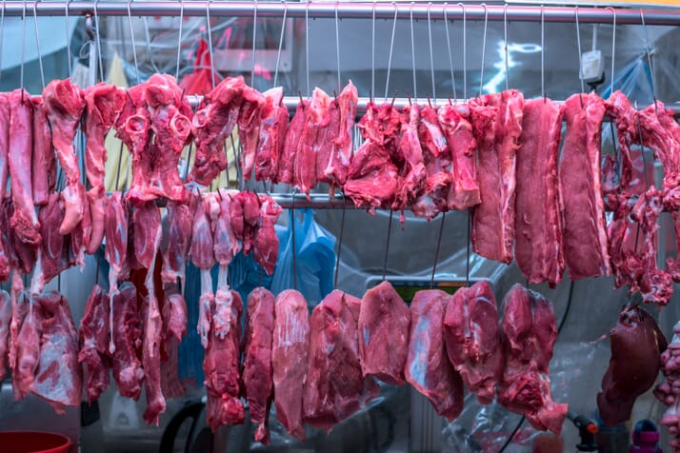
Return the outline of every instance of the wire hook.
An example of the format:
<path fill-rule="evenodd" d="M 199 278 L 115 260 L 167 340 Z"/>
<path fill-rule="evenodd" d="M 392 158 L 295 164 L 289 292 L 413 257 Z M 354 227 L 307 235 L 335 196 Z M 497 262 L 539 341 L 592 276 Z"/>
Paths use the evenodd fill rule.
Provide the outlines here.
<path fill-rule="evenodd" d="M 20 86 L 22 89 L 22 103 L 23 99 L 24 92 L 23 90 L 25 86 L 24 84 L 25 56 L 25 42 L 26 16 L 27 4 L 26 0 L 23 0 L 22 26 L 22 35 L 21 56 L 20 79 Z"/>
<path fill-rule="evenodd" d="M 340 58 L 340 51 L 339 28 L 339 18 L 338 16 L 339 2 L 336 2 L 335 9 L 335 26 L 336 48 L 337 67 L 338 89 L 338 93 L 342 89 L 341 74 L 340 65 L 341 67 Z"/>
<path fill-rule="evenodd" d="M 508 56 L 509 58 L 508 49 L 508 32 L 507 11 L 509 5 L 505 4 L 504 9 L 504 14 L 503 18 L 504 26 L 504 50 L 505 56 L 504 60 L 505 70 L 505 82 L 506 90 L 509 90 L 509 65 Z"/>
<path fill-rule="evenodd" d="M 614 85 L 615 65 L 616 35 L 617 19 L 616 10 L 612 7 L 608 7 L 605 9 L 611 10 L 613 15 L 613 20 L 612 43 L 612 56 L 610 82 L 610 96 L 614 91 Z"/>
<path fill-rule="evenodd" d="M 433 54 L 432 32 L 431 23 L 431 12 L 432 2 L 428 2 L 427 13 L 428 35 L 431 72 L 432 95 L 434 99 L 436 106 L 436 93 L 435 74 Z"/>
<path fill-rule="evenodd" d="M 216 74 L 214 64 L 214 53 L 212 37 L 212 29 L 210 13 L 210 7 L 212 0 L 208 0 L 206 8 L 206 21 L 208 42 L 210 57 L 211 75 L 211 79 L 212 87 L 215 88 L 215 76 Z M 277 64 L 277 70 L 278 68 L 278 62 Z"/>
<path fill-rule="evenodd" d="M 371 98 L 375 93 L 375 49 L 376 51 L 375 43 L 376 21 L 376 4 L 377 0 L 374 0 L 372 7 L 372 49 L 371 72 Z"/>
<path fill-rule="evenodd" d="M 42 55 L 40 41 L 39 29 L 37 15 L 37 5 L 40 0 L 36 0 L 33 6 L 34 20 L 36 39 L 36 47 L 38 55 L 39 68 L 41 79 L 42 87 L 44 91 L 45 85 L 45 77 L 43 65 Z"/>
<path fill-rule="evenodd" d="M 463 20 L 463 71 L 464 97 L 467 101 L 467 48 L 466 41 L 467 43 L 466 28 L 467 25 L 465 3 L 460 2 L 456 6 L 460 6 L 462 10 Z"/>
<path fill-rule="evenodd" d="M 578 48 L 579 70 L 579 78 L 581 86 L 581 92 L 585 92 L 585 86 L 583 77 L 582 56 L 582 51 L 580 34 L 580 30 L 578 10 L 578 4 L 575 7 L 575 20 L 577 43 Z"/>
<path fill-rule="evenodd" d="M 141 83 L 140 82 L 140 77 L 137 57 L 136 46 L 135 41 L 133 23 L 132 24 L 131 4 L 132 0 L 128 0 L 127 7 L 129 25 L 131 37 L 131 42 L 133 50 L 133 54 L 136 76 L 137 84 Z"/>
<path fill-rule="evenodd" d="M 546 101 L 545 82 L 545 68 L 544 64 L 545 48 L 545 35 L 544 37 L 545 27 L 544 7 L 545 6 L 541 5 L 541 90 L 544 101 Z"/>
<path fill-rule="evenodd" d="M 253 18 L 253 35 L 252 54 L 252 58 L 251 56 L 252 61 L 251 82 L 251 87 L 255 88 L 255 74 L 256 52 L 257 30 L 257 12 L 258 0 L 254 0 L 253 9 L 254 13 Z"/>
<path fill-rule="evenodd" d="M 179 79 L 180 67 L 181 58 L 182 38 L 183 25 L 184 13 L 184 1 L 179 0 L 180 4 L 179 32 L 178 37 L 177 61 L 176 66 L 176 74 L 175 79 L 177 80 Z"/>
<path fill-rule="evenodd" d="M 277 86 L 279 69 L 280 59 L 285 32 L 287 17 L 288 8 L 288 4 L 286 0 L 282 0 L 284 4 L 284 12 L 282 21 L 282 25 L 279 44 L 277 55 L 273 85 L 274 87 Z"/>
<path fill-rule="evenodd" d="M 69 78 L 73 77 L 72 76 L 72 61 L 71 44 L 71 40 L 69 22 L 69 7 L 72 0 L 67 0 L 65 7 L 65 22 L 66 42 L 68 57 L 68 64 Z M 3 13 L 4 9 L 5 2 L 3 2 Z"/>
<path fill-rule="evenodd" d="M 97 51 L 98 61 L 99 65 L 100 77 L 102 81 L 105 79 L 103 65 L 103 61 L 101 43 L 100 31 L 98 10 L 98 4 L 100 0 L 95 0 L 93 5 L 94 15 L 95 34 L 95 42 L 97 47 Z"/>
<path fill-rule="evenodd" d="M 392 58 L 393 52 L 394 43 L 397 21 L 398 13 L 398 9 L 395 1 L 393 0 L 392 5 L 393 3 L 394 9 L 394 18 L 391 37 L 390 47 L 388 61 L 387 71 L 386 75 L 385 98 L 385 102 L 387 102 L 389 90 L 389 84 L 391 69 Z"/>
<path fill-rule="evenodd" d="M 443 13 L 447 46 L 448 56 L 449 62 L 450 74 L 452 86 L 453 96 L 457 103 L 457 95 L 452 54 L 451 45 L 450 35 L 449 30 L 449 21 L 447 15 L 448 3 L 443 3 Z"/>
<path fill-rule="evenodd" d="M 306 0 L 305 19 L 306 34 L 305 38 L 306 52 L 306 75 L 307 95 L 311 96 L 310 74 L 309 57 L 309 8 L 311 0 Z"/>
<path fill-rule="evenodd" d="M 640 13 L 641 21 L 644 33 L 644 37 L 645 47 L 648 63 L 650 71 L 650 84 L 654 101 L 655 113 L 658 113 L 657 99 L 655 90 L 654 79 L 654 70 L 652 62 L 646 25 L 642 8 L 640 8 Z"/>
<path fill-rule="evenodd" d="M 416 60 L 414 39 L 413 14 L 414 2 L 411 2 L 409 16 L 410 14 L 410 33 L 411 41 L 412 59 L 413 91 L 414 100 L 417 104 L 418 95 L 417 97 L 417 90 L 416 67 Z"/>
<path fill-rule="evenodd" d="M 488 9 L 486 3 L 481 3 L 480 7 L 483 7 L 485 12 L 484 21 L 483 41 L 482 50 L 482 55 L 480 81 L 480 86 L 478 95 L 482 95 L 483 93 L 484 68 L 485 64 L 485 58 L 487 38 L 488 26 Z"/>

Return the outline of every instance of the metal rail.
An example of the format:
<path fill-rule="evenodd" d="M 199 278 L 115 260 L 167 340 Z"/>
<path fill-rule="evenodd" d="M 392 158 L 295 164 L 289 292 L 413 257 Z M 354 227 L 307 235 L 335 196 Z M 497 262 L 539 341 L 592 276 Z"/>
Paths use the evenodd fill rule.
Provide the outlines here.
<path fill-rule="evenodd" d="M 339 2 L 261 2 L 183 1 L 170 2 L 166 1 L 115 2 L 89 1 L 4 1 L 3 6 L 6 16 L 22 16 L 26 15 L 51 16 L 78 15 L 93 14 L 96 6 L 98 16 L 179 16 L 181 8 L 184 16 L 205 16 L 208 9 L 211 17 L 252 17 L 256 8 L 258 17 L 281 17 L 285 10 L 288 18 L 304 18 L 306 14 L 313 18 L 340 19 L 371 19 L 374 11 L 376 19 L 394 19 L 395 12 L 405 18 L 411 16 L 415 19 L 427 19 L 429 10 L 431 19 L 444 19 L 445 11 L 447 19 L 456 20 L 483 21 L 488 14 L 488 21 L 539 22 L 544 18 L 545 22 L 573 23 L 577 14 L 580 23 L 614 24 L 614 16 L 617 24 L 642 24 L 644 18 L 645 25 L 680 25 L 680 9 L 608 9 L 584 7 L 528 6 L 511 5 L 505 6 L 489 5 L 433 3 Z"/>

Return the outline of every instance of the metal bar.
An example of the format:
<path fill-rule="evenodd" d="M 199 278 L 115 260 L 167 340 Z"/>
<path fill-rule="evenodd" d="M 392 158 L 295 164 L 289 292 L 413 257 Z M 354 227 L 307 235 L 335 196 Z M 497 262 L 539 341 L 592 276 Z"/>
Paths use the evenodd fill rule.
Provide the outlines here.
<path fill-rule="evenodd" d="M 407 3 L 339 2 L 287 3 L 262 1 L 257 3 L 240 1 L 228 2 L 190 1 L 182 2 L 152 1 L 135 1 L 130 3 L 131 14 L 137 16 L 179 16 L 182 3 L 185 16 L 204 17 L 208 9 L 212 17 L 252 17 L 256 6 L 258 17 L 281 17 L 285 8 L 289 18 L 303 18 L 308 7 L 310 17 L 334 19 L 337 12 L 338 19 L 371 19 L 375 10 L 375 19 L 389 19 L 394 17 L 395 11 L 404 18 L 409 17 L 412 10 L 414 19 L 427 19 L 429 9 L 431 19 L 444 19 L 444 9 L 449 20 L 458 20 L 463 18 L 463 6 L 438 3 L 429 6 L 424 2 L 415 4 Z M 615 14 L 617 24 L 641 24 L 641 14 L 639 9 L 614 9 L 562 7 L 546 6 L 544 12 L 545 22 L 572 23 L 578 11 L 579 23 L 613 24 Z M 81 15 L 94 14 L 94 2 L 88 1 L 37 1 L 4 1 L 5 15 L 10 16 L 22 16 L 24 9 L 34 10 L 40 16 L 64 16 L 67 8 L 69 15 Z M 676 9 L 648 9 L 642 11 L 647 25 L 680 25 L 680 11 Z M 539 22 L 541 18 L 541 7 L 509 5 L 507 9 L 507 20 L 517 22 Z M 97 12 L 98 16 L 127 16 L 128 2 L 97 2 Z M 484 5 L 465 4 L 466 21 L 483 21 L 485 16 Z M 489 21 L 504 21 L 505 6 L 490 5 L 486 6 Z"/>

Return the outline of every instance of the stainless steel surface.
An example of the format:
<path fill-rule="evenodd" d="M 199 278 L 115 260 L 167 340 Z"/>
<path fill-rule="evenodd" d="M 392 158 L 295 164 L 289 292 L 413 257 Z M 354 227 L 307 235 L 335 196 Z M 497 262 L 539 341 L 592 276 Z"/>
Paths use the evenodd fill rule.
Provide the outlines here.
<path fill-rule="evenodd" d="M 490 5 L 486 6 L 469 4 L 463 6 L 454 4 L 398 3 L 319 2 L 299 3 L 287 2 L 218 2 L 202 1 L 180 2 L 71 2 L 3 2 L 6 16 L 22 16 L 26 10 L 30 16 L 33 10 L 40 16 L 63 16 L 67 8 L 70 15 L 80 15 L 93 14 L 96 3 L 99 16 L 128 16 L 128 7 L 133 16 L 179 16 L 182 7 L 184 16 L 205 16 L 208 7 L 212 16 L 252 16 L 255 7 L 259 17 L 281 17 L 286 7 L 289 18 L 303 18 L 307 13 L 314 18 L 335 18 L 336 12 L 339 19 L 360 18 L 371 18 L 374 11 L 376 19 L 393 19 L 395 12 L 404 17 L 412 15 L 414 19 L 427 19 L 429 11 L 431 19 L 443 19 L 445 10 L 448 20 L 460 20 L 465 16 L 468 21 L 483 21 L 488 12 L 488 21 L 503 21 L 506 16 L 508 21 L 531 22 L 540 22 L 543 12 L 545 22 L 574 22 L 577 9 L 573 7 L 506 6 Z M 615 13 L 617 24 L 642 24 L 640 9 L 601 9 L 582 7 L 577 10 L 580 23 L 613 24 Z M 668 9 L 642 11 L 646 25 L 680 25 L 680 11 Z"/>

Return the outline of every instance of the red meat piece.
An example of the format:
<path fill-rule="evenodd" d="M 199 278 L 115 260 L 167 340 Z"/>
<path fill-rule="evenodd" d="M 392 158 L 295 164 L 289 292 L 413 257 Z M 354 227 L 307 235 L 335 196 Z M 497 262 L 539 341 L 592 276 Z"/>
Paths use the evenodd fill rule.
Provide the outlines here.
<path fill-rule="evenodd" d="M 282 156 L 289 116 L 288 110 L 283 103 L 283 90 L 280 86 L 269 90 L 263 93 L 265 100 L 265 104 L 261 111 L 258 146 L 256 151 L 254 164 L 255 170 L 255 179 L 258 181 L 265 181 L 278 182 L 278 175 L 279 163 Z"/>
<path fill-rule="evenodd" d="M 134 284 L 125 281 L 111 299 L 114 321 L 111 336 L 115 346 L 115 351 L 113 355 L 113 375 L 118 391 L 122 396 L 138 400 L 141 393 L 141 385 L 145 375 L 136 351 L 141 345 L 142 336 L 141 323 L 137 305 L 137 292 Z"/>
<path fill-rule="evenodd" d="M 108 296 L 99 285 L 95 285 L 85 305 L 84 315 L 81 321 L 79 332 L 79 341 L 80 351 L 78 355 L 78 363 L 84 363 L 87 370 L 86 390 L 90 404 L 109 388 L 109 372 L 112 366 L 112 361 L 108 350 L 110 338 L 110 333 L 108 319 L 110 307 L 110 302 Z"/>

